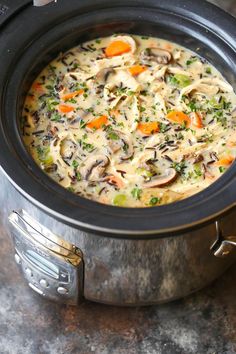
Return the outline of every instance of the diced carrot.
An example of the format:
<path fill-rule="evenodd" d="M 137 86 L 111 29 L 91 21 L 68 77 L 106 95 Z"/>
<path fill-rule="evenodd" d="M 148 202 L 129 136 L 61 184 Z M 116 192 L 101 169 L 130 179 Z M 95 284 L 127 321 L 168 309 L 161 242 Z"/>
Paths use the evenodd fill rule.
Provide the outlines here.
<path fill-rule="evenodd" d="M 107 176 L 104 180 L 108 182 L 117 186 L 118 188 L 122 188 L 124 185 L 123 180 L 122 182 L 121 178 L 118 177 L 113 175 L 109 175 L 111 176 Z"/>
<path fill-rule="evenodd" d="M 164 46 L 165 49 L 170 51 L 174 48 L 173 47 L 170 43 L 166 43 Z"/>
<path fill-rule="evenodd" d="M 108 123 L 108 117 L 104 115 L 102 116 L 101 116 L 97 118 L 86 124 L 86 127 L 90 129 L 99 129 L 101 128 Z"/>
<path fill-rule="evenodd" d="M 138 125 L 138 130 L 139 130 L 145 135 L 150 135 L 158 132 L 159 130 L 159 124 L 156 122 L 140 122 Z"/>
<path fill-rule="evenodd" d="M 222 158 L 216 162 L 215 161 L 215 165 L 220 166 L 228 166 L 232 164 L 235 159 L 233 156 L 227 156 Z"/>
<path fill-rule="evenodd" d="M 236 145 L 236 141 L 228 141 L 226 144 L 227 147 L 235 147 Z"/>
<path fill-rule="evenodd" d="M 171 111 L 171 112 L 167 114 L 167 119 L 175 123 L 181 124 L 181 125 L 185 123 L 187 128 L 191 125 L 191 120 L 188 115 L 180 111 Z"/>
<path fill-rule="evenodd" d="M 104 196 L 100 196 L 99 201 L 100 203 L 105 204 L 109 204 L 109 200 L 108 197 Z"/>
<path fill-rule="evenodd" d="M 126 42 L 119 40 L 118 40 L 110 43 L 105 50 L 105 53 L 107 57 L 111 57 L 120 55 L 128 52 L 131 51 L 131 46 Z"/>
<path fill-rule="evenodd" d="M 203 124 L 202 119 L 200 113 L 194 112 L 193 111 L 190 115 L 191 121 L 191 125 L 194 127 L 199 128 L 203 128 Z"/>
<path fill-rule="evenodd" d="M 59 104 L 59 108 L 60 112 L 64 113 L 68 113 L 74 110 L 74 107 L 72 106 L 65 105 L 61 104 L 60 106 Z"/>
<path fill-rule="evenodd" d="M 44 91 L 43 85 L 42 84 L 38 82 L 34 82 L 32 86 L 32 89 L 37 92 L 39 93 L 43 93 Z"/>
<path fill-rule="evenodd" d="M 85 92 L 83 91 L 85 90 L 81 89 L 70 93 L 64 94 L 62 97 L 63 100 L 67 100 L 75 97 Z"/>
<path fill-rule="evenodd" d="M 131 74 L 131 75 L 136 76 L 147 70 L 147 67 L 142 65 L 135 65 L 133 66 L 132 66 L 128 69 Z"/>

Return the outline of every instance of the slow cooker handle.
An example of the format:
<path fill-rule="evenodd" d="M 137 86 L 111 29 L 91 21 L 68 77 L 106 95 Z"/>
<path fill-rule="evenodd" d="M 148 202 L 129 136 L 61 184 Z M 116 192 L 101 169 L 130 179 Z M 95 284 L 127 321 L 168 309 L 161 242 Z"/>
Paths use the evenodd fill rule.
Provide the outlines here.
<path fill-rule="evenodd" d="M 212 244 L 211 249 L 216 257 L 223 258 L 227 256 L 234 250 L 236 250 L 236 236 L 224 236 L 221 229 L 218 221 L 216 221 L 216 226 L 217 238 L 213 245 Z"/>

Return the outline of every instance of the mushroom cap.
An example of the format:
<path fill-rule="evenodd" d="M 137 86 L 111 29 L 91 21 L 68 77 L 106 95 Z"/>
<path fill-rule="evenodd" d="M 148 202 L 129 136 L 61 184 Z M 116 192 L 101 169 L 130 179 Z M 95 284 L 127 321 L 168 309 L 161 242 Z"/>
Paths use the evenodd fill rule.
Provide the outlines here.
<path fill-rule="evenodd" d="M 172 183 L 177 179 L 178 175 L 178 174 L 175 169 L 171 168 L 168 169 L 167 168 L 164 175 L 163 175 L 152 178 L 151 181 L 144 183 L 144 188 L 153 188 L 157 187 L 161 188 L 171 184 Z"/>
<path fill-rule="evenodd" d="M 93 181 L 98 181 L 101 177 L 105 171 L 106 167 L 108 166 L 110 162 L 109 158 L 105 155 L 101 154 L 97 154 L 99 155 L 94 155 L 90 156 L 84 161 L 83 165 L 79 170 L 81 176 L 84 180 Z"/>
<path fill-rule="evenodd" d="M 145 60 L 149 60 L 157 62 L 159 64 L 167 64 L 171 61 L 172 57 L 172 55 L 169 51 L 159 48 L 147 48 L 141 52 L 141 57 Z"/>

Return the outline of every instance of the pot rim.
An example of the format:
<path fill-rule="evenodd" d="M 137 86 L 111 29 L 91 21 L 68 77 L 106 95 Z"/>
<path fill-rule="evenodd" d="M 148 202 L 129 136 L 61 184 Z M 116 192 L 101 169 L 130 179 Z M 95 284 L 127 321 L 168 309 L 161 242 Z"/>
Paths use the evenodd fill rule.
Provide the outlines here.
<path fill-rule="evenodd" d="M 17 125 L 14 119 L 18 102 L 18 93 L 14 91 L 13 83 L 19 68 L 27 53 L 34 44 L 30 43 L 28 47 L 16 63 L 16 72 L 8 78 L 5 88 L 1 110 L 0 146 L 2 153 L 0 157 L 1 166 L 10 181 L 18 191 L 34 204 L 52 216 L 72 226 L 114 237 L 145 238 L 162 237 L 189 231 L 213 220 L 232 209 L 236 203 L 236 197 L 234 193 L 234 180 L 236 176 L 236 168 L 235 164 L 219 179 L 209 187 L 196 195 L 178 202 L 162 206 L 147 208 L 121 208 L 109 205 L 105 205 L 74 195 L 49 178 L 35 163 L 26 151 L 20 139 Z M 216 37 L 231 50 L 236 51 L 236 43 L 234 37 L 236 29 L 236 20 L 215 6 L 204 2 L 200 3 L 190 3 L 186 0 L 161 0 L 157 1 L 151 0 L 146 1 L 138 0 L 115 1 L 111 4 L 104 0 L 89 0 L 82 4 L 78 4 L 77 0 L 71 0 L 72 8 L 76 7 L 82 14 L 91 14 L 94 10 L 116 8 L 131 7 L 135 5 L 134 11 L 147 11 L 165 12 L 179 17 L 180 21 L 186 19 L 205 27 L 208 31 L 215 32 Z M 53 16 L 49 27 L 45 28 L 48 37 L 54 29 L 52 25 L 57 16 L 63 16 L 63 21 L 68 21 L 68 13 L 65 13 L 66 7 L 66 0 L 61 0 L 58 9 L 52 4 L 40 9 L 31 7 L 26 8 L 35 20 L 36 14 L 41 16 L 41 27 L 43 22 L 43 16 Z M 8 112 L 12 119 L 12 131 L 6 131 L 6 123 L 2 121 Z M 40 33 L 37 39 L 37 46 L 41 47 L 46 33 Z M 214 22 L 205 18 L 205 14 L 211 13 Z"/>

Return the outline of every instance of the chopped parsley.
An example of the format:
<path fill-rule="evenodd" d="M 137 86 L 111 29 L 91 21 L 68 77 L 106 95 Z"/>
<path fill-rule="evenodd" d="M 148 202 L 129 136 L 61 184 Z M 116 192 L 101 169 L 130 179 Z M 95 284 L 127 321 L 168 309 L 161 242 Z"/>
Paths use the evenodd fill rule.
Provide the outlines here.
<path fill-rule="evenodd" d="M 95 146 L 93 144 L 87 143 L 84 141 L 80 139 L 78 141 L 83 150 L 90 152 L 92 152 L 95 148 Z"/>
<path fill-rule="evenodd" d="M 224 173 L 226 170 L 226 168 L 222 166 L 220 166 L 219 169 L 220 173 Z"/>
<path fill-rule="evenodd" d="M 118 133 L 117 135 L 114 131 L 110 131 L 112 132 L 109 132 L 107 136 L 108 136 L 109 139 L 114 140 L 119 140 L 120 139 L 118 135 Z"/>
<path fill-rule="evenodd" d="M 162 201 L 161 200 L 161 199 L 157 197 L 152 197 L 149 202 L 149 203 L 150 206 L 154 206 Z"/>
<path fill-rule="evenodd" d="M 133 197 L 134 198 L 137 200 L 140 200 L 142 192 L 142 189 L 136 188 L 134 188 L 131 192 L 131 194 Z"/>
<path fill-rule="evenodd" d="M 50 118 L 51 121 L 53 121 L 57 122 L 61 120 L 62 119 L 61 115 L 57 112 L 56 112 L 52 114 Z"/>
<path fill-rule="evenodd" d="M 197 57 L 192 57 L 186 61 L 186 65 L 189 66 L 195 62 L 199 60 L 198 59 Z"/>
<path fill-rule="evenodd" d="M 86 122 L 85 121 L 81 119 L 79 125 L 80 123 L 80 128 L 82 129 L 86 127 Z"/>
<path fill-rule="evenodd" d="M 207 74 L 211 74 L 212 72 L 211 68 L 209 67 L 207 67 L 205 71 Z"/>
<path fill-rule="evenodd" d="M 186 169 L 187 166 L 186 165 L 185 161 L 180 161 L 182 162 L 173 162 L 171 166 L 171 167 L 175 169 L 176 171 L 177 172 L 181 174 L 183 174 L 185 169 Z"/>
<path fill-rule="evenodd" d="M 159 124 L 159 128 L 161 133 L 165 133 L 168 129 L 169 131 L 169 126 L 167 124 L 160 122 Z"/>
<path fill-rule="evenodd" d="M 78 171 L 76 174 L 76 177 L 77 181 L 81 181 L 82 179 L 81 175 Z"/>
<path fill-rule="evenodd" d="M 73 160 L 72 165 L 73 168 L 76 169 L 77 169 L 77 168 L 79 165 L 79 163 L 75 160 Z"/>

